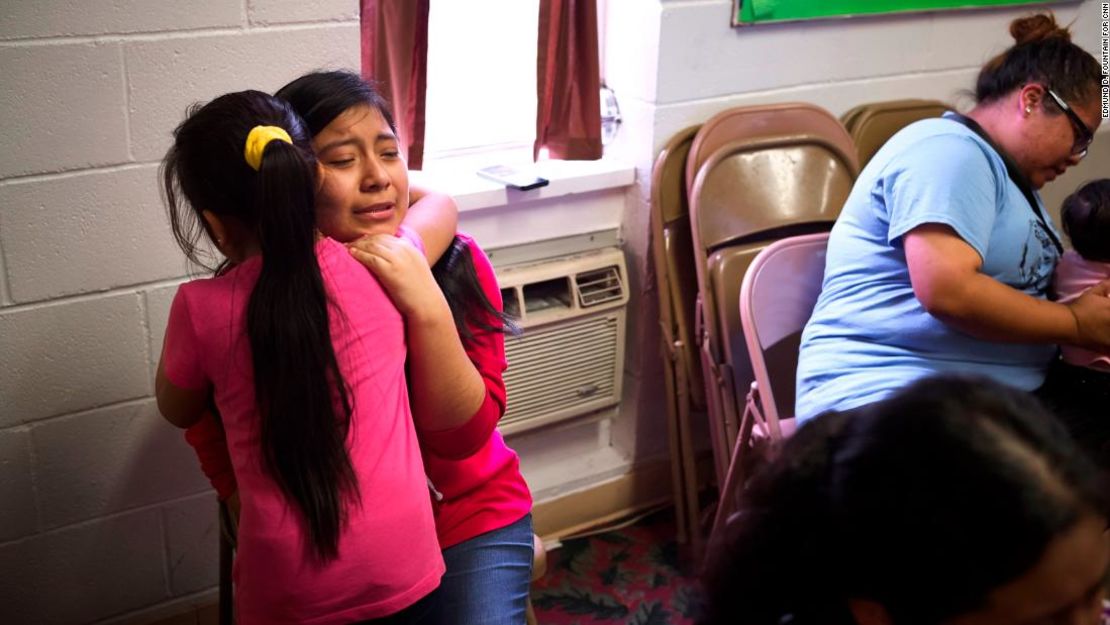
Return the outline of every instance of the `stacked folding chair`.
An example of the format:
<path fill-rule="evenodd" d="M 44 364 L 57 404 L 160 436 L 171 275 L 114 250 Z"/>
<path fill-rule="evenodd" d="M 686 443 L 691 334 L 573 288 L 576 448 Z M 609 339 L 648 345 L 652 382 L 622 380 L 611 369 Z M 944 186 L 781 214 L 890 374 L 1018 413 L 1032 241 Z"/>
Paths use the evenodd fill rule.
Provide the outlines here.
<path fill-rule="evenodd" d="M 746 452 L 755 449 L 760 440 L 776 440 L 792 434 L 796 427 L 794 416 L 797 367 L 801 334 L 811 315 L 821 291 L 827 250 L 828 232 L 784 238 L 770 245 L 757 255 L 743 278 L 739 297 L 738 308 L 748 353 L 755 379 L 747 400 L 726 478 L 722 486 L 710 541 L 717 541 L 733 512 L 736 496 L 747 478 Z"/>
<path fill-rule="evenodd" d="M 864 167 L 881 147 L 898 131 L 912 123 L 927 118 L 938 117 L 951 108 L 942 102 L 931 100 L 908 99 L 864 104 L 854 107 L 842 116 L 841 120 L 856 144 L 860 168 Z"/>
<path fill-rule="evenodd" d="M 827 231 L 838 215 L 858 173 L 856 146 L 839 121 L 825 110 L 809 104 L 797 103 L 734 108 L 715 115 L 696 132 L 686 164 L 695 266 L 699 293 L 696 309 L 696 333 L 704 377 L 717 484 L 724 486 L 739 430 L 744 399 L 754 379 L 737 306 L 741 282 L 754 257 L 772 242 L 789 236 Z"/>
<path fill-rule="evenodd" d="M 698 496 L 695 432 L 692 428 L 696 417 L 705 417 L 705 389 L 694 337 L 694 311 L 697 292 L 697 279 L 694 263 L 685 177 L 686 158 L 698 127 L 692 126 L 678 133 L 663 147 L 654 164 L 651 187 L 651 214 L 652 256 L 658 297 L 661 332 L 661 350 L 664 369 L 669 439 L 678 541 L 690 544 L 695 558 L 699 558 L 702 551 L 701 514 Z"/>

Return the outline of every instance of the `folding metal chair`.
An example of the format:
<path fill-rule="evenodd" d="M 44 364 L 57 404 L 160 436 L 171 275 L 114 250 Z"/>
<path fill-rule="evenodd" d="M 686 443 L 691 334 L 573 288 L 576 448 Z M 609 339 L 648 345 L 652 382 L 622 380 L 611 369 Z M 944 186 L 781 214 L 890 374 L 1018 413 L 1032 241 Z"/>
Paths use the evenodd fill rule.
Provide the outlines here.
<path fill-rule="evenodd" d="M 758 445 L 773 444 L 794 432 L 795 381 L 801 333 L 812 314 L 822 287 L 828 239 L 828 232 L 782 239 L 768 246 L 756 256 L 744 277 L 738 300 L 738 309 L 747 349 L 755 379 L 751 385 L 715 517 L 712 534 L 715 540 L 733 510 L 736 497 L 743 485 L 752 462 L 749 456 Z"/>
<path fill-rule="evenodd" d="M 696 329 L 706 388 L 706 396 L 718 486 L 723 485 L 738 430 L 743 393 L 753 379 L 736 305 L 741 279 L 755 256 L 769 244 L 784 237 L 828 230 L 836 219 L 858 173 L 855 146 L 839 122 L 825 110 L 806 104 L 788 104 L 773 106 L 747 107 L 725 111 L 707 122 L 697 134 L 687 160 L 687 181 L 698 160 L 702 161 L 690 186 L 691 222 L 699 290 Z M 708 156 L 698 152 L 712 146 L 718 146 Z M 722 142 L 720 132 L 732 137 Z"/>
<path fill-rule="evenodd" d="M 667 405 L 667 420 L 678 539 L 680 543 L 689 542 L 696 559 L 702 553 L 702 537 L 696 463 L 697 446 L 694 439 L 692 413 L 705 413 L 705 392 L 700 363 L 697 357 L 693 322 L 697 287 L 691 236 L 685 172 L 686 158 L 698 126 L 691 126 L 679 132 L 663 147 L 654 164 L 651 186 L 651 212 L 652 256 L 658 297 L 662 355 Z"/>
<path fill-rule="evenodd" d="M 860 168 L 864 168 L 877 151 L 898 131 L 912 123 L 924 119 L 938 117 L 951 108 L 943 102 L 932 100 L 908 99 L 862 104 L 851 109 L 842 116 L 841 120 L 857 146 Z"/>

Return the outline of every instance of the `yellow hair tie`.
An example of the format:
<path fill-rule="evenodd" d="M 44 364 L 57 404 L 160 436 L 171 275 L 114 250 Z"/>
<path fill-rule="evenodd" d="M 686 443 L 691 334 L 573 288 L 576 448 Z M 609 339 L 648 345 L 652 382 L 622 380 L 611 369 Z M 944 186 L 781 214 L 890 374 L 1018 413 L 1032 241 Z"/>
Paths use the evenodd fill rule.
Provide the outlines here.
<path fill-rule="evenodd" d="M 276 139 L 292 144 L 291 136 L 282 128 L 275 126 L 259 126 L 252 128 L 246 140 L 244 154 L 246 162 L 256 171 L 260 169 L 264 151 L 269 142 Z"/>

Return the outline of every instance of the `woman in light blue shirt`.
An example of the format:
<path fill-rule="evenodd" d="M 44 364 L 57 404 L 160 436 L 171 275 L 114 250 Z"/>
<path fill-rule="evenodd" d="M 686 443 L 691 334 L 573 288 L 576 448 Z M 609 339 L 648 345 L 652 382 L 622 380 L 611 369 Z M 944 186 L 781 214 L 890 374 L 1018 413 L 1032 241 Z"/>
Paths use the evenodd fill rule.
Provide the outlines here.
<path fill-rule="evenodd" d="M 828 409 L 843 409 L 873 402 L 929 373 L 960 372 L 981 374 L 1029 392 L 1040 387 L 1058 343 L 1110 348 L 1110 298 L 1110 283 L 1101 284 L 1067 306 L 1047 300 L 1051 275 L 1062 250 L 1059 236 L 1035 191 L 1083 159 L 1100 123 L 1100 66 L 1094 57 L 1071 42 L 1069 33 L 1049 14 L 1021 17 L 1010 25 L 1016 44 L 982 67 L 976 87 L 977 106 L 964 117 L 955 113 L 913 124 L 894 136 L 875 156 L 861 174 L 831 234 L 821 296 L 802 337 L 797 383 L 797 415 L 804 420 Z"/>

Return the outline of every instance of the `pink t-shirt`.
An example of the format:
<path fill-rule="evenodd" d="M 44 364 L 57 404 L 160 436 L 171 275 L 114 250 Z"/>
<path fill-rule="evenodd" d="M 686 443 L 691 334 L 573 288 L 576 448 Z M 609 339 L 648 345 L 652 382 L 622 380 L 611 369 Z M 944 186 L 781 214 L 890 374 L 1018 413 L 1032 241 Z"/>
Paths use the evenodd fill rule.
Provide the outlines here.
<path fill-rule="evenodd" d="M 245 311 L 263 261 L 253 257 L 221 277 L 193 281 L 181 286 L 171 307 L 163 357 L 166 377 L 178 387 L 199 390 L 212 388 L 221 415 L 242 503 L 234 574 L 238 623 L 323 625 L 383 617 L 407 607 L 436 588 L 445 569 L 436 538 L 428 490 L 408 401 L 404 372 L 405 351 L 402 319 L 376 280 L 337 242 L 325 238 L 315 246 L 330 304 L 329 319 L 332 341 L 342 375 L 351 392 L 353 408 L 348 448 L 361 493 L 361 505 L 352 505 L 338 545 L 339 558 L 322 564 L 306 557 L 305 536 L 299 512 L 293 509 L 263 467 Z"/>
<path fill-rule="evenodd" d="M 1057 265 L 1053 288 L 1059 302 L 1065 303 L 1078 297 L 1085 291 L 1102 281 L 1110 278 L 1110 263 L 1086 260 L 1074 250 L 1069 250 L 1062 255 Z M 1104 354 L 1064 344 L 1061 349 L 1064 362 L 1074 365 L 1110 371 L 1110 354 Z"/>

